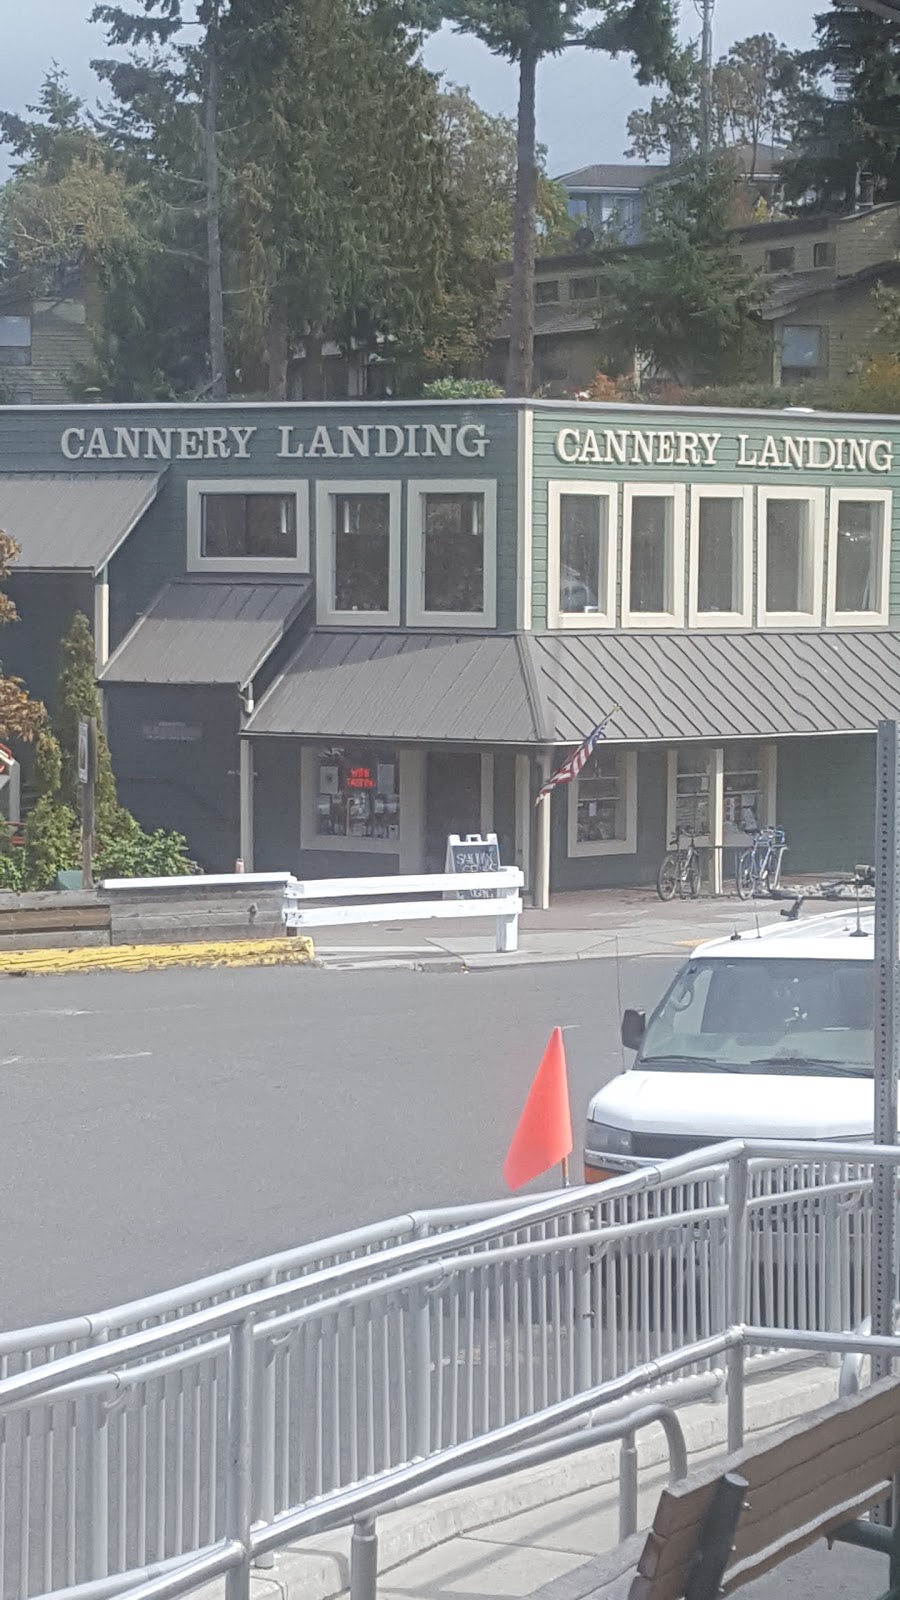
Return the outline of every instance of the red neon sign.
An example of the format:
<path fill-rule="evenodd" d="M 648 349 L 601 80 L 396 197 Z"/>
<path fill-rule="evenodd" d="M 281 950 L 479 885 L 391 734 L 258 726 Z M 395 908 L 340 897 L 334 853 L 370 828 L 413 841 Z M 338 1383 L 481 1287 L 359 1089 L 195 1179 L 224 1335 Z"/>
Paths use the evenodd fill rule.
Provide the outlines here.
<path fill-rule="evenodd" d="M 347 789 L 375 789 L 375 782 L 370 768 L 364 767 L 355 767 L 350 769 L 346 782 Z"/>

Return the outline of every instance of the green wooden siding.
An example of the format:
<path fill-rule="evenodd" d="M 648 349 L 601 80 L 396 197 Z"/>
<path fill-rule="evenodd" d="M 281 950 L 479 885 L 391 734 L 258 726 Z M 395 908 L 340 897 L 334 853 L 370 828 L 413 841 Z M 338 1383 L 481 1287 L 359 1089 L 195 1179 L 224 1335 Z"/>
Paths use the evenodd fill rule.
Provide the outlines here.
<path fill-rule="evenodd" d="M 532 626 L 538 630 L 547 626 L 548 481 L 628 483 L 681 483 L 691 486 L 723 484 L 758 487 L 826 488 L 824 570 L 827 574 L 830 495 L 836 488 L 851 496 L 853 488 L 893 490 L 890 571 L 890 613 L 892 622 L 900 618 L 900 424 L 856 416 L 811 417 L 788 412 L 733 414 L 699 411 L 670 411 L 653 407 L 625 410 L 588 405 L 534 408 L 532 565 Z M 598 436 L 608 429 L 719 434 L 715 465 L 694 467 L 671 464 L 567 463 L 556 454 L 555 441 L 563 428 L 594 429 Z M 738 434 L 746 435 L 745 456 L 761 452 L 766 435 L 795 438 L 889 440 L 893 448 L 894 461 L 889 471 L 762 467 L 738 466 Z M 753 496 L 754 552 L 756 546 L 757 496 Z M 686 560 L 682 576 L 686 611 L 688 574 Z M 688 492 L 687 531 L 691 533 L 691 496 Z M 622 491 L 618 497 L 618 530 L 622 525 Z M 621 588 L 621 562 L 617 562 L 618 582 Z M 755 598 L 756 572 L 754 559 L 753 586 Z"/>
<path fill-rule="evenodd" d="M 779 741 L 777 759 L 777 791 L 778 821 L 785 828 L 789 847 L 783 873 L 788 882 L 793 873 L 851 872 L 856 864 L 873 862 L 875 805 L 875 735 L 860 735 Z"/>

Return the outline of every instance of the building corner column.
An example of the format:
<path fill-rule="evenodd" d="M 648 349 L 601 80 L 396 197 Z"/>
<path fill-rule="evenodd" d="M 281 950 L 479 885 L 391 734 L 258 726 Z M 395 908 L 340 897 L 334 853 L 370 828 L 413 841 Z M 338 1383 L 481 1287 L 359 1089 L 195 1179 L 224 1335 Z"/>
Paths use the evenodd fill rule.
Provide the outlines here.
<path fill-rule="evenodd" d="M 549 910 L 550 884 L 551 821 L 552 794 L 547 794 L 536 807 L 537 813 L 533 905 L 536 910 Z M 541 786 L 548 781 L 552 771 L 552 753 L 548 748 L 540 753 L 540 778 Z"/>
<path fill-rule="evenodd" d="M 252 741 L 246 737 L 240 737 L 240 857 L 245 872 L 253 872 L 254 866 L 254 769 Z"/>

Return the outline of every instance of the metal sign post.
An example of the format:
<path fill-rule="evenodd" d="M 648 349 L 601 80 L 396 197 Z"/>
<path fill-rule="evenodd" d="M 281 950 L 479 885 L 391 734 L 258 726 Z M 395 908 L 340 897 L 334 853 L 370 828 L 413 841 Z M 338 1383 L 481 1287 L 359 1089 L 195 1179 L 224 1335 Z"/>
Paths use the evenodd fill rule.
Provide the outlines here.
<path fill-rule="evenodd" d="M 93 868 L 95 817 L 95 789 L 97 729 L 96 718 L 78 722 L 78 780 L 81 787 L 82 812 L 81 819 L 82 886 L 86 890 L 93 887 Z"/>
<path fill-rule="evenodd" d="M 884 720 L 878 724 L 876 790 L 874 1073 L 874 1135 L 876 1144 L 896 1145 L 898 1104 L 897 1065 L 900 1042 L 900 723 Z M 877 1335 L 893 1335 L 896 1288 L 896 1168 L 892 1162 L 876 1162 L 873 1175 L 872 1300 L 871 1330 Z M 872 1356 L 872 1381 L 890 1375 L 892 1359 L 885 1354 Z"/>

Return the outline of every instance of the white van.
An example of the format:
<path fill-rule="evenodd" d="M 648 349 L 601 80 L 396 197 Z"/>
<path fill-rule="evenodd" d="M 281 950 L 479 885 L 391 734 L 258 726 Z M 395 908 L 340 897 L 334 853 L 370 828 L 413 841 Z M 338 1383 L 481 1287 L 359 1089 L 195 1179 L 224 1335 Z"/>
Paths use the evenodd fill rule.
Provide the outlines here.
<path fill-rule="evenodd" d="M 637 1053 L 633 1065 L 595 1095 L 589 1106 L 585 1150 L 585 1181 L 593 1182 L 728 1138 L 747 1137 L 799 1140 L 871 1140 L 874 1120 L 873 1035 L 874 914 L 869 908 L 858 918 L 855 910 L 733 935 L 698 946 L 648 1020 L 640 1011 L 626 1010 L 622 1022 L 622 1043 Z"/>

